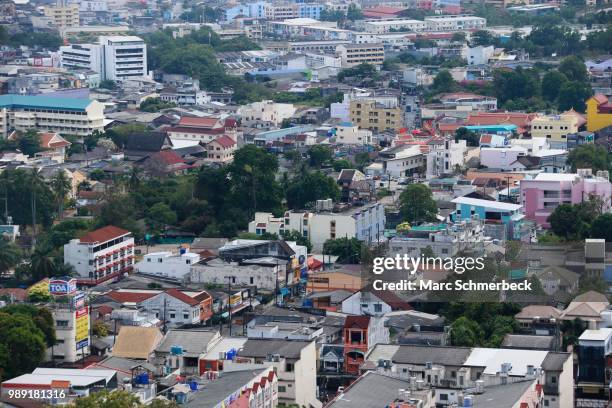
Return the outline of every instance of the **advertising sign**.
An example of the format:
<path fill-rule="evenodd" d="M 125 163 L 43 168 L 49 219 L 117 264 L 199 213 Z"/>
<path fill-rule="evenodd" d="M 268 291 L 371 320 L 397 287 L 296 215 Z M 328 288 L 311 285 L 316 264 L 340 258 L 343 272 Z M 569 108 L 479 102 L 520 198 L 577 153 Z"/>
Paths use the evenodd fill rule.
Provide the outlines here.
<path fill-rule="evenodd" d="M 83 292 L 77 292 L 73 299 L 73 304 L 76 311 L 85 307 L 85 293 Z"/>
<path fill-rule="evenodd" d="M 88 311 L 87 307 L 83 307 L 75 312 L 76 318 L 76 333 L 75 338 L 77 345 L 77 349 L 79 349 L 88 346 L 89 336 L 89 318 Z"/>
<path fill-rule="evenodd" d="M 77 280 L 74 278 L 65 277 L 67 278 L 51 278 L 49 281 L 49 290 L 50 294 L 55 295 L 70 295 L 75 293 L 77 289 Z"/>
<path fill-rule="evenodd" d="M 234 294 L 236 295 L 231 295 L 229 301 L 230 307 L 235 307 L 241 304 L 242 302 L 242 298 L 241 294 Z"/>

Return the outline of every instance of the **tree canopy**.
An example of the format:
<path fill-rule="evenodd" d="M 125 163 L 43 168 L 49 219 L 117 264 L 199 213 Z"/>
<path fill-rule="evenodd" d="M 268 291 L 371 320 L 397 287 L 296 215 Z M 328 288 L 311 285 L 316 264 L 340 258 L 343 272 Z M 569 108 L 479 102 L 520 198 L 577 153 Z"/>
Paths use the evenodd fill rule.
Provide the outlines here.
<path fill-rule="evenodd" d="M 427 186 L 423 184 L 409 184 L 400 196 L 400 211 L 403 219 L 411 223 L 427 221 L 433 221 L 436 219 L 437 211 L 437 205 L 433 197 L 431 189 Z"/>

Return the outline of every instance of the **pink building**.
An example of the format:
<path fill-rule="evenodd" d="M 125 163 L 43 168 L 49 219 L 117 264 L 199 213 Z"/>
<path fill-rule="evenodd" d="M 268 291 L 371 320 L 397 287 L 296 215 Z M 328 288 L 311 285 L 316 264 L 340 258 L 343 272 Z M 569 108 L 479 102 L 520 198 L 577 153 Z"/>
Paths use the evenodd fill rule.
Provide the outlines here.
<path fill-rule="evenodd" d="M 554 209 L 561 204 L 577 204 L 587 200 L 591 197 L 599 197 L 603 203 L 603 212 L 611 212 L 611 204 L 612 186 L 606 172 L 594 177 L 588 172 L 584 174 L 541 173 L 531 180 L 524 179 L 520 181 L 521 198 L 524 212 L 527 219 L 534 221 L 545 228 L 550 228 L 548 218 Z"/>

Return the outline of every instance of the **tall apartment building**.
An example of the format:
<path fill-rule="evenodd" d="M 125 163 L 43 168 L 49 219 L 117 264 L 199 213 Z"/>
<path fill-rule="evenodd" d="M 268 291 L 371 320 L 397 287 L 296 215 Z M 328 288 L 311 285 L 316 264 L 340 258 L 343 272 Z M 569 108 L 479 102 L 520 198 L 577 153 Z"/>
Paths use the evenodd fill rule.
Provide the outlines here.
<path fill-rule="evenodd" d="M 79 12 L 79 5 L 75 3 L 73 4 L 66 4 L 61 0 L 57 2 L 56 6 L 48 6 L 44 7 L 44 13 L 46 17 L 50 17 L 58 28 L 73 27 L 77 27 L 80 25 Z"/>
<path fill-rule="evenodd" d="M 54 98 L 42 96 L 26 96 L 10 95 L 0 95 L 0 137 L 5 138 L 11 130 L 26 131 L 34 128 L 39 131 L 82 136 L 90 135 L 95 130 L 103 131 L 104 125 L 104 108 L 101 103 L 87 99 L 63 98 Z"/>
<path fill-rule="evenodd" d="M 134 254 L 133 250 L 134 244 L 134 239 L 129 231 L 113 226 L 107 226 L 91 232 L 78 239 L 72 239 L 68 244 L 64 245 L 64 263 L 73 266 L 78 276 L 76 281 L 81 284 L 94 285 L 116 278 L 132 269 Z"/>
<path fill-rule="evenodd" d="M 369 129 L 373 131 L 382 132 L 387 130 L 396 131 L 402 127 L 402 113 L 397 100 L 393 101 L 380 101 L 375 98 L 365 98 L 351 101 L 349 107 L 350 121 L 361 128 Z"/>
<path fill-rule="evenodd" d="M 340 45 L 336 48 L 336 52 L 341 58 L 343 68 L 350 68 L 358 65 L 364 63 L 375 65 L 382 65 L 384 61 L 384 45 L 380 43 L 374 43 L 372 44 L 344 44 Z"/>
<path fill-rule="evenodd" d="M 102 79 L 118 81 L 126 79 L 143 77 L 147 75 L 147 50 L 145 42 L 141 38 L 134 36 L 100 36 L 98 44 L 76 44 L 60 47 L 60 57 L 62 66 L 69 69 L 88 69 L 101 74 Z"/>

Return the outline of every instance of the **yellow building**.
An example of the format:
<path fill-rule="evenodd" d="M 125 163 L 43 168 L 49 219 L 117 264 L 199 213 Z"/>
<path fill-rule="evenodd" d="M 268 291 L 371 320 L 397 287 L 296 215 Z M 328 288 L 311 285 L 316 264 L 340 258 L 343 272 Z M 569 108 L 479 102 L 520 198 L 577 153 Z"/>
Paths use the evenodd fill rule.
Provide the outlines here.
<path fill-rule="evenodd" d="M 53 20 L 55 25 L 59 28 L 72 27 L 77 27 L 80 25 L 79 12 L 79 5 L 75 3 L 76 4 L 65 5 L 57 3 L 59 5 L 55 6 L 44 7 L 44 12 L 45 16 L 49 17 Z"/>
<path fill-rule="evenodd" d="M 608 97 L 602 94 L 597 94 L 590 98 L 586 103 L 586 108 L 587 130 L 590 131 L 596 131 L 612 125 L 612 102 L 609 101 Z"/>
<path fill-rule="evenodd" d="M 578 113 L 572 110 L 570 110 L 559 115 L 543 116 L 539 116 L 531 120 L 531 135 L 533 138 L 540 137 L 545 138 L 553 145 L 556 143 L 561 143 L 565 144 L 567 139 L 567 135 L 578 132 L 578 130 L 585 122 L 584 117 Z"/>
<path fill-rule="evenodd" d="M 374 99 L 367 99 L 365 100 L 359 100 L 351 101 L 350 106 L 350 118 L 353 123 L 363 129 L 369 129 L 373 131 L 382 132 L 386 130 L 398 131 L 402 126 L 402 116 L 401 111 L 397 103 L 382 103 Z"/>

